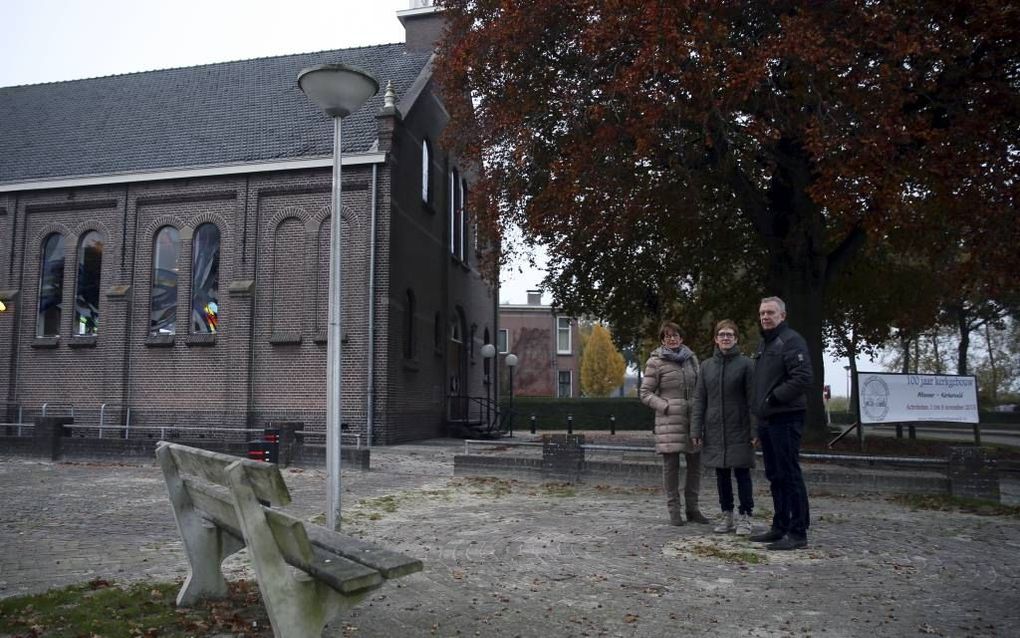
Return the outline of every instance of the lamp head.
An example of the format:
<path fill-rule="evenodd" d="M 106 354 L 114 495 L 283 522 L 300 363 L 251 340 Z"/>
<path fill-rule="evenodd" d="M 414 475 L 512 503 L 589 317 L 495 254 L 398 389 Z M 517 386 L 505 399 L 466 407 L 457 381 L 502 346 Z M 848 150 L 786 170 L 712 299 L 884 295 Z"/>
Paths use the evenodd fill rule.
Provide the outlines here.
<path fill-rule="evenodd" d="M 494 344 L 484 344 L 480 350 L 482 357 L 486 359 L 490 359 L 494 357 L 496 353 Z"/>
<path fill-rule="evenodd" d="M 516 355 L 511 353 L 506 356 L 505 360 L 507 367 L 513 368 L 518 365 L 518 358 Z"/>
<path fill-rule="evenodd" d="M 319 65 L 303 69 L 299 74 L 297 79 L 299 87 L 311 100 L 330 116 L 343 118 L 358 110 L 366 101 L 377 93 L 379 89 L 378 82 L 366 72 L 349 65 L 337 63 Z"/>

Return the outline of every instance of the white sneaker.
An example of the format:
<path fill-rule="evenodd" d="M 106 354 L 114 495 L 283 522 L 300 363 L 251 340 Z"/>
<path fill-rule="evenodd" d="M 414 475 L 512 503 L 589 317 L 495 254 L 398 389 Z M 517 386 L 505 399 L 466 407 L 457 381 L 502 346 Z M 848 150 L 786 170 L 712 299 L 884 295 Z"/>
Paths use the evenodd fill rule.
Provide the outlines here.
<path fill-rule="evenodd" d="M 718 533 L 729 533 L 734 531 L 734 516 L 732 511 L 722 512 L 718 520 L 717 525 L 713 528 L 713 532 Z"/>
<path fill-rule="evenodd" d="M 752 521 L 750 516 L 746 514 L 740 514 L 735 527 L 735 534 L 742 536 L 749 536 L 752 532 Z"/>

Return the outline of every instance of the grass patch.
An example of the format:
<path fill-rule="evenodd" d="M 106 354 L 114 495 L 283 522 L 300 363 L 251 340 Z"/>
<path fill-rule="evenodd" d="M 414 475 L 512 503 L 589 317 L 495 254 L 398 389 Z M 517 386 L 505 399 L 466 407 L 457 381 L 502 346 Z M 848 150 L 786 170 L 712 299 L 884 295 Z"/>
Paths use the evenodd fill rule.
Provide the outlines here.
<path fill-rule="evenodd" d="M 1004 505 L 989 501 L 956 497 L 948 495 L 930 495 L 909 494 L 890 497 L 890 501 L 905 505 L 915 510 L 956 511 L 970 513 L 985 516 L 1002 516 L 1014 518 L 1020 518 L 1020 507 Z"/>
<path fill-rule="evenodd" d="M 178 609 L 174 601 L 182 583 L 141 583 L 119 586 L 110 581 L 96 579 L 91 582 L 53 590 L 42 594 L 24 596 L 0 600 L 0 634 L 38 638 L 77 638 L 83 636 L 121 636 L 133 638 L 177 638 L 214 636 L 229 633 L 254 638 L 268 637 L 273 635 L 255 582 L 243 580 L 230 583 L 228 597 L 224 600 L 207 602 L 190 609 Z"/>
<path fill-rule="evenodd" d="M 761 564 L 767 562 L 767 558 L 765 556 L 750 550 L 735 550 L 725 549 L 712 545 L 703 545 L 699 544 L 694 547 L 692 552 L 700 556 L 714 558 L 730 563 L 743 564 Z"/>
<path fill-rule="evenodd" d="M 467 487 L 472 495 L 479 496 L 498 498 L 511 494 L 513 490 L 513 481 L 491 477 L 467 477 L 450 482 L 453 487 Z"/>
<path fill-rule="evenodd" d="M 576 489 L 574 485 L 567 483 L 550 482 L 542 485 L 542 490 L 546 496 L 561 498 L 576 497 Z"/>

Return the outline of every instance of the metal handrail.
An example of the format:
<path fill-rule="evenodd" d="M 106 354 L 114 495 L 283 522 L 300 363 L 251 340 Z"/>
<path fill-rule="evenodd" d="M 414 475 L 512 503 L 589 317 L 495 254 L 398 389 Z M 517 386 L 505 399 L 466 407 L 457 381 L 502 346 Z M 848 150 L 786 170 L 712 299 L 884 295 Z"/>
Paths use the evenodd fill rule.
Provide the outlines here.
<path fill-rule="evenodd" d="M 42 412 L 41 416 L 45 418 L 48 406 L 61 407 L 71 407 L 71 417 L 74 418 L 74 403 L 61 403 L 47 402 L 42 404 Z"/>
<path fill-rule="evenodd" d="M 105 418 L 105 410 L 108 405 L 115 406 L 126 407 L 126 415 L 125 426 L 122 427 L 125 431 L 125 438 L 127 437 L 127 433 L 130 429 L 131 413 L 131 406 L 120 403 L 103 403 L 100 407 L 99 432 L 99 438 L 103 438 L 103 433 Z"/>

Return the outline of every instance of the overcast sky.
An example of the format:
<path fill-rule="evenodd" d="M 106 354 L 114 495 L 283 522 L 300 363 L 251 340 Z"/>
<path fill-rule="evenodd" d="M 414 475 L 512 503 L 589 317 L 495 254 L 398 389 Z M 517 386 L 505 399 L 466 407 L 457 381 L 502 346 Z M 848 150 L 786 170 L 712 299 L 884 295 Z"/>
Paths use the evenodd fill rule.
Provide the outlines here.
<path fill-rule="evenodd" d="M 409 0 L 18 0 L 0 0 L 0 22 L 4 27 L 0 42 L 0 87 L 44 83 L 210 63 L 404 41 L 404 30 L 395 13 L 410 7 Z M 501 273 L 501 303 L 526 303 L 526 290 L 538 287 L 544 272 L 531 267 L 523 255 Z M 835 394 L 845 394 L 845 374 L 841 362 L 828 361 L 825 372 Z M 862 369 L 878 369 L 877 365 L 862 362 Z M 537 256 L 539 267 L 543 264 L 542 254 Z"/>

